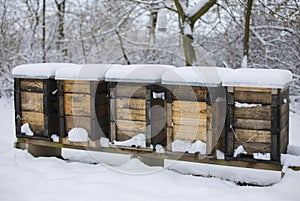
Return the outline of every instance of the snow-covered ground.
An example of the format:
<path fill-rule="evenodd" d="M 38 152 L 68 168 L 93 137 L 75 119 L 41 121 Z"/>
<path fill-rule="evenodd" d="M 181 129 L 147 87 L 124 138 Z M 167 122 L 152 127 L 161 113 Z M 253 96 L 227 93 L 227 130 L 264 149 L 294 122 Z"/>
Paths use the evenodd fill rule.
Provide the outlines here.
<path fill-rule="evenodd" d="M 65 161 L 54 158 L 34 158 L 25 151 L 19 150 L 13 148 L 14 136 L 14 116 L 12 100 L 0 100 L 0 129 L 1 133 L 0 144 L 0 201 L 41 201 L 94 200 L 122 200 L 139 201 L 152 200 L 150 201 L 169 200 L 175 201 L 184 200 L 207 200 L 211 201 L 216 200 L 244 201 L 257 199 L 267 201 L 296 201 L 300 200 L 300 172 L 287 170 L 285 177 L 277 183 L 271 186 L 265 187 L 259 187 L 239 186 L 234 183 L 216 178 L 207 178 L 181 174 L 158 167 L 149 167 L 143 164 L 136 159 L 131 159 L 127 156 L 114 155 L 114 161 L 110 155 L 103 154 L 101 160 L 114 165 L 114 167 L 101 164 L 93 165 L 84 162 L 88 162 L 88 154 L 80 152 L 76 153 L 81 156 L 82 162 L 75 162 Z M 297 113 L 291 113 L 291 144 L 298 146 L 300 145 L 300 111 Z M 64 155 L 71 159 L 76 152 L 65 150 Z"/>

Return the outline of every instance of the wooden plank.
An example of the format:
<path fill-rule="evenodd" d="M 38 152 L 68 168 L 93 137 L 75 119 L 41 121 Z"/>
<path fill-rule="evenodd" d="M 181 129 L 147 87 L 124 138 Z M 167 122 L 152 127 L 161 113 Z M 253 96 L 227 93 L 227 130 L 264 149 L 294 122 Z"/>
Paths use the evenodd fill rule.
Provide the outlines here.
<path fill-rule="evenodd" d="M 166 124 L 168 127 L 172 127 L 173 123 L 172 116 L 173 118 L 172 103 L 167 103 L 166 101 L 165 105 L 166 117 Z M 176 112 L 179 113 L 181 112 Z"/>
<path fill-rule="evenodd" d="M 43 90 L 43 81 L 39 79 L 20 79 L 20 87 L 21 91 L 38 91 L 42 92 Z"/>
<path fill-rule="evenodd" d="M 243 103 L 250 103 L 267 104 L 271 104 L 271 93 L 260 92 L 242 91 L 235 91 L 234 93 L 234 97 L 235 101 Z"/>
<path fill-rule="evenodd" d="M 121 131 L 129 131 L 133 132 L 144 133 L 145 135 L 146 131 L 146 122 L 140 121 L 133 121 L 121 120 L 117 120 L 116 123 L 117 128 Z"/>
<path fill-rule="evenodd" d="M 44 115 L 43 113 L 33 112 L 21 112 L 22 124 L 28 123 L 31 129 L 34 133 L 34 134 L 38 135 L 42 135 L 43 134 L 45 129 L 44 124 Z"/>
<path fill-rule="evenodd" d="M 139 132 L 131 131 L 126 131 L 117 129 L 116 140 L 119 141 L 125 141 L 130 139 L 138 134 L 139 134 Z"/>
<path fill-rule="evenodd" d="M 39 93 L 25 92 L 21 92 L 21 110 L 24 111 L 28 111 L 39 112 L 43 113 L 44 112 L 43 103 L 43 93 Z"/>
<path fill-rule="evenodd" d="M 187 140 L 192 141 L 201 140 L 202 142 L 206 142 L 206 126 L 200 127 L 192 126 L 178 125 L 174 125 L 173 128 L 173 139 Z"/>
<path fill-rule="evenodd" d="M 244 129 L 262 130 L 271 130 L 271 121 L 269 120 L 263 120 L 247 119 L 243 119 L 237 118 L 234 120 L 234 124 L 235 128 Z"/>
<path fill-rule="evenodd" d="M 237 141 L 241 140 L 243 142 L 250 142 L 267 143 L 271 143 L 271 133 L 270 131 L 258 130 L 253 130 L 239 129 L 235 129 L 235 134 L 237 135 L 238 139 L 236 138 Z"/>
<path fill-rule="evenodd" d="M 142 121 L 146 121 L 146 111 L 144 110 L 128 109 L 123 109 L 117 108 L 116 111 L 117 119 L 120 120 L 125 120 Z"/>
<path fill-rule="evenodd" d="M 65 119 L 65 124 L 66 128 L 65 132 L 68 133 L 71 129 L 76 127 L 77 128 L 82 128 L 86 129 L 89 134 L 91 134 L 91 119 L 90 117 L 74 116 L 66 116 Z"/>
<path fill-rule="evenodd" d="M 64 92 L 71 93 L 88 93 L 89 95 L 90 91 L 90 83 L 89 81 L 73 80 L 67 80 L 63 81 L 64 83 Z"/>
<path fill-rule="evenodd" d="M 174 111 L 180 111 L 182 113 L 186 113 L 184 112 L 191 113 L 201 113 L 206 114 L 206 102 L 200 102 L 186 101 L 182 101 L 176 100 L 172 102 L 173 110 Z"/>
<path fill-rule="evenodd" d="M 107 117 L 107 116 L 109 112 L 109 104 L 105 104 L 107 105 L 96 105 L 96 113 L 98 118 L 101 117 Z"/>
<path fill-rule="evenodd" d="M 132 97 L 139 98 L 145 98 L 146 96 L 146 87 L 141 85 L 134 84 L 130 84 L 118 83 L 115 88 L 116 90 L 116 97 L 123 97 L 134 98 Z"/>
<path fill-rule="evenodd" d="M 236 141 L 235 142 L 235 146 L 234 144 L 235 150 L 238 146 L 243 145 L 244 149 L 246 150 L 248 154 L 259 153 L 271 153 L 271 144 L 269 143 L 254 143 L 250 142 L 242 144 L 240 142 Z"/>
<path fill-rule="evenodd" d="M 193 126 L 206 127 L 207 122 L 206 118 L 199 119 L 191 118 L 177 117 L 173 117 L 173 123 L 176 125 L 188 125 Z"/>
<path fill-rule="evenodd" d="M 254 92 L 261 92 L 268 93 L 272 93 L 272 89 L 270 88 L 262 88 L 246 87 L 234 87 L 234 91 L 239 91 Z"/>
<path fill-rule="evenodd" d="M 271 106 L 267 105 L 267 106 L 248 107 L 239 108 L 237 107 L 234 108 L 234 117 L 237 118 L 246 119 L 263 120 L 271 120 Z"/>
<path fill-rule="evenodd" d="M 116 108 L 121 109 L 130 109 L 141 110 L 145 110 L 146 108 L 146 100 L 144 99 L 125 98 L 117 98 L 116 101 Z"/>
<path fill-rule="evenodd" d="M 20 80 L 19 78 L 15 78 L 14 81 L 14 100 L 15 116 L 15 127 L 16 135 L 20 135 L 21 133 L 21 104 L 20 87 Z"/>
<path fill-rule="evenodd" d="M 89 116 L 91 115 L 90 106 L 90 95 L 84 94 L 65 94 L 64 97 L 64 110 L 66 115 L 85 116 Z"/>
<path fill-rule="evenodd" d="M 195 87 L 187 86 L 174 86 L 173 89 L 173 98 L 179 100 L 184 100 L 195 101 L 200 100 L 205 101 L 207 97 L 207 92 L 206 87 L 199 87 L 193 86 Z"/>

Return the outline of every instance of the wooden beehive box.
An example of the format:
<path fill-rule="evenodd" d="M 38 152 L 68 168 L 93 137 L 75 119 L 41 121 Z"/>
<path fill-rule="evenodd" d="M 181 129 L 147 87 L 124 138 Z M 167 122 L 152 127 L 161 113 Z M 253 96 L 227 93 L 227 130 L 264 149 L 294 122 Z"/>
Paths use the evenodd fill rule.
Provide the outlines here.
<path fill-rule="evenodd" d="M 106 74 L 105 80 L 109 82 L 110 100 L 110 138 L 111 142 L 115 141 L 125 141 L 130 139 L 138 134 L 145 134 L 146 138 L 146 146 L 159 144 L 164 145 L 165 143 L 165 124 L 164 103 L 163 99 L 154 97 L 158 94 L 164 93 L 164 89 L 159 85 L 162 75 L 165 71 L 175 67 L 170 66 L 156 65 L 131 65 L 129 66 L 122 66 L 110 68 Z"/>
<path fill-rule="evenodd" d="M 241 144 L 249 156 L 253 155 L 255 153 L 270 154 L 272 161 L 280 161 L 280 154 L 286 152 L 289 139 L 289 84 L 293 78 L 289 71 L 281 70 L 249 69 L 239 69 L 230 74 L 226 75 L 224 78 L 223 86 L 225 86 L 227 91 L 227 103 L 228 101 L 227 112 L 226 134 L 227 138 L 227 156 L 233 156 L 235 149 Z"/>
<path fill-rule="evenodd" d="M 17 137 L 33 137 L 50 138 L 52 134 L 56 134 L 58 133 L 57 102 L 57 85 L 54 79 L 55 72 L 58 68 L 66 66 L 70 67 L 77 66 L 74 64 L 64 64 L 53 63 L 49 64 L 31 64 L 18 66 L 13 70 L 14 82 L 14 86 L 15 94 L 14 92 L 15 103 L 16 133 Z M 29 136 L 21 132 L 21 126 L 27 123 L 34 134 L 34 136 Z"/>
<path fill-rule="evenodd" d="M 192 143 L 199 141 L 206 143 L 206 150 L 204 154 L 215 154 L 216 149 L 224 150 L 222 138 L 224 138 L 224 126 L 226 110 L 226 101 L 224 88 L 221 85 L 221 80 L 219 72 L 223 70 L 219 68 L 197 67 L 182 67 L 166 72 L 163 76 L 163 83 L 167 89 L 165 104 L 167 119 L 167 148 L 173 151 L 172 143 L 176 140 L 186 141 Z"/>
<path fill-rule="evenodd" d="M 93 141 L 98 140 L 102 137 L 108 137 L 109 119 L 108 120 L 109 108 L 109 101 L 107 84 L 104 80 L 104 75 L 106 71 L 110 66 L 109 64 L 89 64 L 80 66 L 70 71 L 66 68 L 59 69 L 56 73 L 56 79 L 58 82 L 59 110 L 60 133 L 63 143 L 68 143 L 67 137 L 69 132 L 72 128 L 84 128 L 88 133 L 89 139 Z"/>

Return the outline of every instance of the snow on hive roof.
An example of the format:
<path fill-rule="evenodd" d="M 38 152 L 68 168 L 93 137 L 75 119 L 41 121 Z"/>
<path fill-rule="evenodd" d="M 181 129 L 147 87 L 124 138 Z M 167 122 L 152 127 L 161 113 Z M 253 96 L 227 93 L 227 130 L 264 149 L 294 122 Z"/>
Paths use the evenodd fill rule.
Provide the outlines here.
<path fill-rule="evenodd" d="M 223 68 L 209 67 L 181 67 L 179 68 L 173 69 L 168 71 L 163 75 L 162 82 L 163 84 L 178 85 L 200 86 L 216 87 L 221 85 L 221 79 L 224 73 L 225 72 L 232 71 L 232 69 Z"/>
<path fill-rule="evenodd" d="M 95 81 L 100 80 L 104 80 L 105 74 L 110 67 L 114 66 L 118 66 L 120 65 L 104 64 L 84 64 L 71 69 L 69 68 L 62 68 L 57 70 L 55 77 L 56 80 L 93 80 Z"/>
<path fill-rule="evenodd" d="M 14 78 L 29 78 L 44 79 L 53 78 L 55 75 L 55 73 L 58 68 L 65 67 L 72 68 L 78 66 L 77 64 L 63 63 L 38 63 L 36 64 L 26 64 L 17 66 L 13 69 L 12 74 Z"/>
<path fill-rule="evenodd" d="M 169 65 L 163 65 L 149 64 L 147 65 L 135 65 L 119 66 L 115 66 L 109 69 L 106 74 L 105 76 L 105 80 L 107 81 L 116 82 L 132 82 L 153 83 L 160 83 L 162 78 L 162 76 L 166 71 L 176 67 Z"/>
<path fill-rule="evenodd" d="M 237 69 L 229 73 L 226 73 L 223 78 L 223 86 L 238 86 L 267 88 L 283 88 L 287 85 L 292 81 L 292 74 L 291 72 L 287 70 L 269 69 Z"/>

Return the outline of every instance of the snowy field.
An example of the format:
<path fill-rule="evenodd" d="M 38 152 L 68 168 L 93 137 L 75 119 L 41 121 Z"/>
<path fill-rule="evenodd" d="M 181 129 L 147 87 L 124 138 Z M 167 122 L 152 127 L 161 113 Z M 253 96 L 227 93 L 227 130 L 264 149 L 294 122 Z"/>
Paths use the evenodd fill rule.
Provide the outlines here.
<path fill-rule="evenodd" d="M 284 178 L 272 186 L 264 187 L 239 186 L 232 182 L 223 180 L 216 178 L 207 178 L 181 174 L 159 167 L 149 167 L 143 164 L 136 159 L 130 159 L 127 155 L 126 157 L 116 156 L 113 161 L 110 155 L 103 154 L 102 160 L 115 166 L 113 167 L 102 164 L 92 165 L 86 162 L 90 161 L 87 156 L 82 154 L 76 159 L 75 152 L 66 150 L 63 154 L 71 160 L 65 161 L 54 158 L 34 158 L 25 151 L 14 149 L 12 144 L 15 140 L 14 133 L 14 121 L 13 100 L 0 100 L 0 129 L 1 133 L 0 146 L 0 201 L 37 201 L 98 200 L 118 200 L 143 201 L 147 200 L 162 201 L 170 200 L 175 201 L 209 200 L 252 201 L 255 199 L 266 201 L 300 201 L 300 171 L 298 172 L 288 169 Z M 300 147 L 300 109 L 299 105 L 295 105 L 291 108 L 298 113 L 291 113 L 291 129 L 290 144 Z M 289 152 L 298 153 L 297 147 L 292 146 Z M 300 162 L 299 157 L 294 156 L 295 160 Z M 81 162 L 70 162 L 75 160 L 81 160 Z"/>

